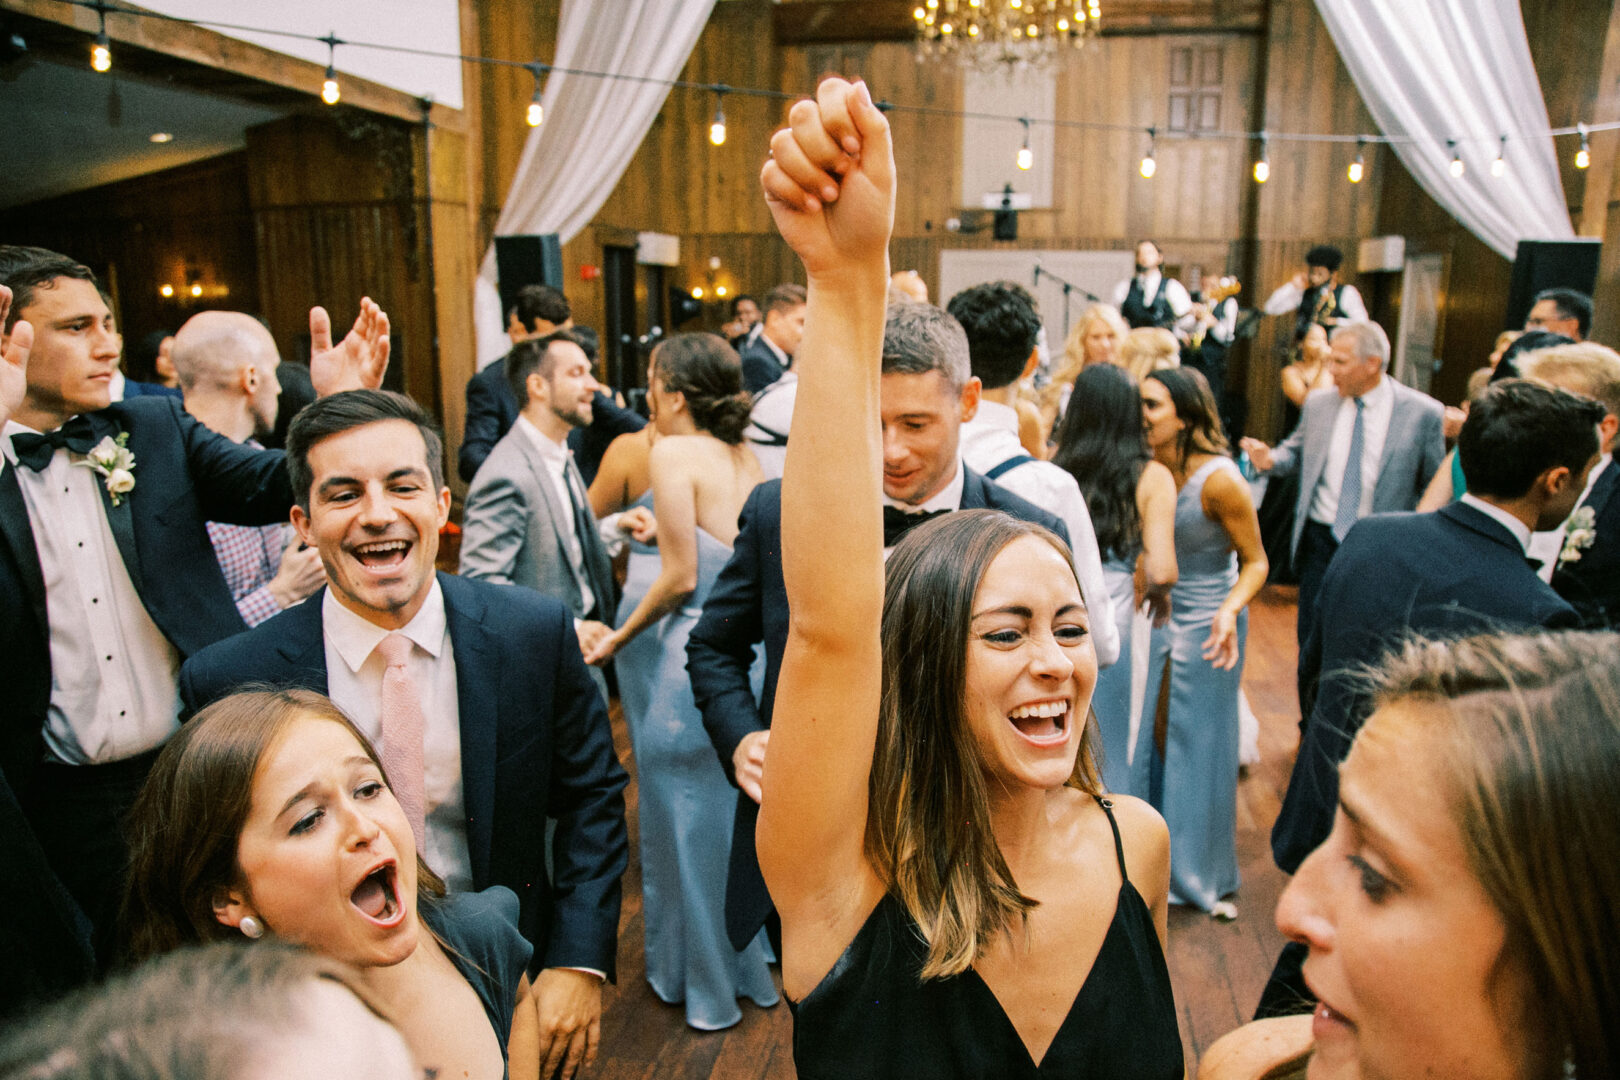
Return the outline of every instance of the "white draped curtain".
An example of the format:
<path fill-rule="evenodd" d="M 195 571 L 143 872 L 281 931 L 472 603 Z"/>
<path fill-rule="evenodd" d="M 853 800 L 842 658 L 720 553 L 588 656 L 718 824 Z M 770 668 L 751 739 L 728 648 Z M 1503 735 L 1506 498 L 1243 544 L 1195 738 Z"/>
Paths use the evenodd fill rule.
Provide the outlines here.
<path fill-rule="evenodd" d="M 584 228 L 609 196 L 638 149 L 670 90 L 663 82 L 677 79 L 709 17 L 716 0 L 614 0 L 610 5 L 590 0 L 563 0 L 553 67 L 631 75 L 650 80 L 610 79 L 550 71 L 541 97 L 545 122 L 530 133 L 494 232 L 498 235 L 557 233 L 564 244 Z M 479 367 L 501 356 L 508 348 L 491 250 L 485 253 L 475 290 L 475 321 Z"/>
<path fill-rule="evenodd" d="M 1561 239 L 1573 236 L 1543 96 L 1531 56 L 1518 0 L 1316 0 L 1317 6 L 1368 109 L 1406 168 L 1436 201 L 1490 247 L 1511 260 L 1520 239 Z M 1450 176 L 1452 138 L 1467 170 L 1461 178 Z M 1490 173 L 1506 133 L 1504 175 Z"/>

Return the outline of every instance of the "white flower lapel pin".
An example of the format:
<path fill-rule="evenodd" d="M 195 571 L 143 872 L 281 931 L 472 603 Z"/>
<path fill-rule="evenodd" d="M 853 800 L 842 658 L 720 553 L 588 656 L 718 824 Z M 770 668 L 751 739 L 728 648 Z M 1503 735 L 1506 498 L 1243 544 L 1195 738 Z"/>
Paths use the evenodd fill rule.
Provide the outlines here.
<path fill-rule="evenodd" d="M 1582 551 L 1592 546 L 1596 539 L 1595 518 L 1595 509 L 1590 506 L 1582 506 L 1573 513 L 1567 523 L 1565 541 L 1558 558 L 1558 566 L 1578 561 Z"/>
<path fill-rule="evenodd" d="M 132 491 L 136 482 L 133 473 L 136 463 L 133 453 L 127 448 L 128 436 L 127 431 L 115 437 L 105 436 L 89 452 L 81 465 L 91 469 L 100 475 L 114 507 L 120 506 L 123 497 Z"/>

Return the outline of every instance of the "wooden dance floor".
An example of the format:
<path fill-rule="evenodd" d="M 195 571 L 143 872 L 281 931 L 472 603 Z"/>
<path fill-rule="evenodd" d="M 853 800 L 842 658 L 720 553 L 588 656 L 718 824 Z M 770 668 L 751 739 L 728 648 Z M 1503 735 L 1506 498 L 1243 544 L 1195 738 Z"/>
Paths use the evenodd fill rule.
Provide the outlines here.
<path fill-rule="evenodd" d="M 1236 900 L 1241 916 L 1233 923 L 1219 923 L 1191 909 L 1171 907 L 1169 962 L 1189 1071 L 1195 1071 L 1197 1056 L 1221 1035 L 1249 1019 L 1282 941 L 1272 915 L 1286 878 L 1271 863 L 1268 839 L 1292 766 L 1297 744 L 1295 608 L 1293 588 L 1268 587 L 1252 605 L 1244 688 L 1260 723 L 1261 764 L 1245 770 L 1238 791 L 1238 850 L 1243 883 Z M 597 1065 L 586 1074 L 592 1080 L 793 1080 L 791 1017 L 784 1002 L 769 1010 L 742 1001 L 743 1021 L 725 1032 L 703 1033 L 686 1027 L 682 1007 L 663 1004 L 652 992 L 644 977 L 635 769 L 618 704 L 613 709 L 614 741 L 633 780 L 626 794 L 632 846 L 620 929 L 618 984 L 606 988 L 601 1050 Z"/>

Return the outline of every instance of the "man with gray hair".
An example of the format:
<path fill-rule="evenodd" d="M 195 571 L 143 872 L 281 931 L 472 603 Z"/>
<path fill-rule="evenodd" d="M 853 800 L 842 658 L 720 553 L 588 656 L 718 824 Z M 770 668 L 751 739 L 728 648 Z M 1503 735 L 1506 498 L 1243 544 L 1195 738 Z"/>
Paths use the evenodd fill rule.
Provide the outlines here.
<path fill-rule="evenodd" d="M 741 512 L 733 553 L 717 578 L 687 645 L 687 668 L 704 724 L 726 773 L 740 789 L 734 821 L 726 903 L 726 930 L 734 948 L 746 948 L 773 912 L 755 854 L 754 837 L 776 685 L 787 637 L 789 615 L 781 559 L 781 480 L 771 478 L 754 489 Z M 959 323 L 942 310 L 920 303 L 890 305 L 884 334 L 881 381 L 885 554 L 908 529 L 940 514 L 963 509 L 992 508 L 1041 525 L 1068 541 L 1068 531 L 1059 519 L 965 467 L 960 458 L 960 426 L 978 411 L 981 383 L 971 375 L 967 337 Z M 759 643 L 764 643 L 765 670 L 762 694 L 756 703 L 750 673 Z"/>
<path fill-rule="evenodd" d="M 1256 467 L 1274 477 L 1299 474 L 1300 486 L 1291 539 L 1291 553 L 1300 578 L 1297 632 L 1302 643 L 1310 631 L 1323 576 L 1335 551 L 1357 519 L 1376 513 L 1413 510 L 1445 454 L 1442 404 L 1387 377 L 1390 345 L 1383 329 L 1369 320 L 1343 323 L 1333 331 L 1328 367 L 1336 388 L 1316 390 L 1307 397 L 1295 432 L 1275 449 L 1252 437 L 1240 443 Z M 1302 687 L 1302 699 L 1309 696 L 1309 688 Z"/>
<path fill-rule="evenodd" d="M 190 318 L 175 336 L 171 357 L 179 378 L 186 411 L 205 426 L 240 444 L 262 449 L 256 438 L 275 429 L 280 389 L 277 374 L 279 355 L 273 336 L 256 318 L 240 312 L 206 311 Z M 292 542 L 288 524 L 248 526 L 209 521 L 205 527 L 237 609 L 249 627 L 256 626 L 273 615 L 309 597 L 325 580 L 317 551 Z"/>

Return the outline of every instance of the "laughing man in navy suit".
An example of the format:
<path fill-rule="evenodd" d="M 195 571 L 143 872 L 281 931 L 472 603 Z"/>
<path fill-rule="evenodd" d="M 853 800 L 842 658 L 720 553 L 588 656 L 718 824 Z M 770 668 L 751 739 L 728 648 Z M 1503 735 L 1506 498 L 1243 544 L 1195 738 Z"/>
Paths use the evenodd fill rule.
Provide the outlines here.
<path fill-rule="evenodd" d="M 533 590 L 434 574 L 439 532 L 448 517 L 451 493 L 444 485 L 440 436 L 421 409 L 403 395 L 367 390 L 332 396 L 306 408 L 289 430 L 288 461 L 297 500 L 291 518 L 303 541 L 320 551 L 329 587 L 250 631 L 194 655 L 181 672 L 181 694 L 192 711 L 250 682 L 299 687 L 326 694 L 374 741 L 380 738 L 384 639 L 400 634 L 410 642 L 405 666 L 426 717 L 420 787 L 425 805 L 425 858 L 455 891 L 505 885 L 520 896 L 520 928 L 535 947 L 533 971 L 543 1051 L 574 1066 L 595 1056 L 603 979 L 613 977 L 622 875 L 628 851 L 622 792 L 627 778 L 615 757 L 605 705 L 583 662 L 569 609 Z M 546 818 L 556 821 L 549 871 L 546 855 Z"/>
<path fill-rule="evenodd" d="M 1399 646 L 1406 636 L 1459 637 L 1482 632 L 1577 626 L 1576 611 L 1541 580 L 1526 556 L 1532 530 L 1554 527 L 1571 513 L 1598 454 L 1598 428 L 1605 408 L 1589 399 L 1520 380 L 1507 380 L 1490 386 L 1472 405 L 1457 445 L 1468 490 L 1460 501 L 1434 512 L 1371 515 L 1351 528 L 1324 575 L 1318 612 L 1300 658 L 1301 671 L 1319 688 L 1301 728 L 1301 741 L 1285 799 L 1270 836 L 1275 862 L 1290 874 L 1330 833 L 1338 802 L 1338 767 L 1371 707 L 1362 672 Z M 1286 946 L 1259 1007 L 1262 1015 L 1286 1013 L 1311 999 L 1299 973 L 1306 949 L 1298 943 Z"/>
<path fill-rule="evenodd" d="M 735 813 L 726 902 L 727 933 L 734 948 L 746 948 L 773 911 L 755 853 L 754 837 L 775 689 L 787 638 L 789 615 L 781 562 L 781 480 L 769 480 L 754 489 L 740 514 L 740 533 L 689 640 L 687 668 L 707 732 L 727 774 L 740 789 Z M 883 349 L 881 399 L 884 446 L 885 543 L 891 549 L 906 529 L 942 512 L 990 507 L 1042 525 L 1068 541 L 1067 529 L 1059 519 L 968 469 L 960 459 L 959 425 L 973 417 L 979 404 L 979 380 L 971 376 L 968 340 L 960 325 L 949 314 L 927 304 L 890 305 Z M 755 703 L 749 675 L 757 643 L 764 643 L 766 667 L 762 698 Z"/>
<path fill-rule="evenodd" d="M 112 319 L 89 269 L 52 251 L 0 246 L 0 282 L 8 358 L 0 367 L 0 649 L 11 681 L 0 701 L 0 768 L 54 873 L 92 925 L 105 962 L 126 860 L 119 823 L 157 750 L 177 725 L 176 671 L 185 656 L 245 628 L 209 543 L 206 520 L 259 526 L 285 520 L 292 498 L 281 454 L 239 446 L 191 419 L 172 396 L 145 396 L 114 404 L 109 399 L 120 346 Z M 353 331 L 335 348 L 325 310 L 312 310 L 313 375 L 322 392 L 380 383 L 388 357 L 387 316 L 366 299 Z M 29 932 L 0 917 L 0 954 L 9 955 L 4 935 Z M 0 980 L 0 1005 L 18 980 Z"/>

